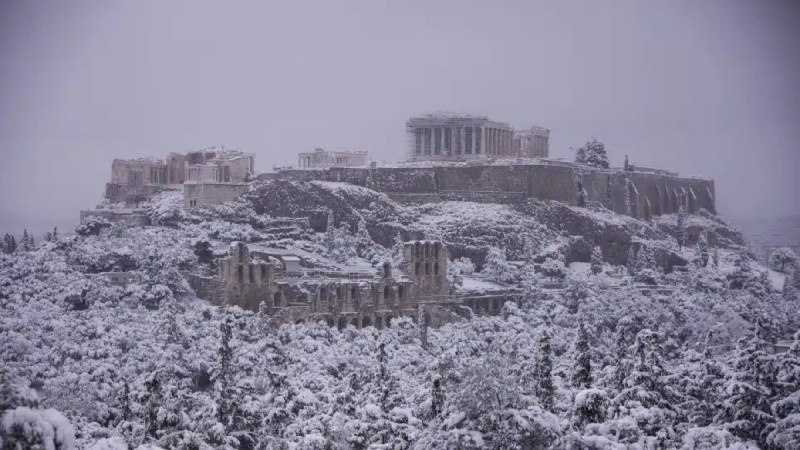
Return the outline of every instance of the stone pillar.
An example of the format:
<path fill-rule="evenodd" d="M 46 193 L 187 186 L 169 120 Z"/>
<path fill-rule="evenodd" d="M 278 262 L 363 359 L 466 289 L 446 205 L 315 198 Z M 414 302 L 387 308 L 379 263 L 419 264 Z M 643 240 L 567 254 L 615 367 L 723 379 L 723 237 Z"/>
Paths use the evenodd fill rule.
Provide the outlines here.
<path fill-rule="evenodd" d="M 433 155 L 435 150 L 435 130 L 434 126 L 429 128 L 430 132 L 429 142 L 430 148 L 430 155 Z"/>
<path fill-rule="evenodd" d="M 465 144 L 466 140 L 466 134 L 465 127 L 460 127 L 459 129 L 460 137 L 460 141 L 458 150 L 458 154 L 465 154 L 466 152 Z"/>
<path fill-rule="evenodd" d="M 487 154 L 487 150 L 486 141 L 487 143 L 486 136 L 486 127 L 481 127 L 481 151 L 483 155 Z"/>
<path fill-rule="evenodd" d="M 445 127 L 441 127 L 440 130 L 441 130 L 440 141 L 440 154 L 444 155 L 446 150 L 445 145 Z"/>
<path fill-rule="evenodd" d="M 474 156 L 477 152 L 477 132 L 476 134 L 477 127 L 472 127 L 472 143 L 471 141 L 472 149 L 472 153 Z"/>

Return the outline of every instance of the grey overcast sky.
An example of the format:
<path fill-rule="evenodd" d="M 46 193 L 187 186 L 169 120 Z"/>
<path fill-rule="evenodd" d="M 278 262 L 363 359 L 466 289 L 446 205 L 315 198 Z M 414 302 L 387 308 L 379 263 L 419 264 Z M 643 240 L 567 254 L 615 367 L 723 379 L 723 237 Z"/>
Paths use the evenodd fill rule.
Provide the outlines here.
<path fill-rule="evenodd" d="M 401 160 L 405 149 L 404 121 L 411 115 L 442 110 L 483 114 L 519 128 L 536 124 L 552 128 L 551 155 L 564 158 L 592 136 L 605 142 L 613 164 L 621 164 L 626 153 L 637 164 L 716 178 L 720 212 L 733 216 L 774 216 L 800 212 L 800 25 L 798 2 L 717 0 L 703 1 L 317 1 L 208 2 L 204 1 L 4 1 L 0 5 L 0 230 L 45 229 L 52 225 L 75 226 L 79 209 L 98 204 L 114 157 L 157 156 L 220 144 L 255 153 L 257 170 L 295 163 L 295 153 L 315 148 L 369 150 L 377 160 Z"/>

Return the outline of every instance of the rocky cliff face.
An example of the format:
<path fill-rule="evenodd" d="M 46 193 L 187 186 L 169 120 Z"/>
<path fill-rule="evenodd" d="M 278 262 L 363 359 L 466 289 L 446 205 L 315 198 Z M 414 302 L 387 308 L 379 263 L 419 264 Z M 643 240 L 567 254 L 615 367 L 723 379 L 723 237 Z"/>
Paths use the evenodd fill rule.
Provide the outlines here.
<path fill-rule="evenodd" d="M 489 248 L 496 247 L 505 250 L 508 259 L 541 261 L 561 253 L 567 262 L 589 262 L 592 247 L 600 246 L 605 262 L 617 265 L 626 265 L 631 246 L 637 251 L 645 246 L 651 250 L 657 263 L 667 271 L 678 265 L 686 265 L 686 259 L 680 255 L 675 238 L 677 231 L 675 215 L 661 217 L 650 223 L 602 209 L 588 209 L 553 201 L 532 200 L 518 205 L 484 204 L 468 202 L 443 202 L 408 205 L 397 204 L 384 194 L 366 188 L 338 182 L 277 180 L 256 183 L 244 198 L 257 213 L 280 217 L 305 217 L 315 231 L 323 231 L 327 225 L 328 210 L 332 212 L 336 226 L 347 223 L 354 231 L 360 221 L 364 220 L 371 238 L 384 247 L 391 247 L 398 233 L 403 240 L 420 239 L 440 239 L 447 245 L 452 258 L 469 257 L 480 268 Z M 687 218 L 687 245 L 693 246 L 702 231 L 706 230 L 711 245 L 728 248 L 744 246 L 742 235 L 718 217 L 702 212 Z"/>

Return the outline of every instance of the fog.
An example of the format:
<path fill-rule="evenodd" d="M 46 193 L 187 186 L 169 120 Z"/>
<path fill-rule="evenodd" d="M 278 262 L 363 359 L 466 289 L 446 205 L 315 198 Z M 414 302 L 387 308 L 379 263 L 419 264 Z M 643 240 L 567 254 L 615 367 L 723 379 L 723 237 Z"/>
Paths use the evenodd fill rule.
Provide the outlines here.
<path fill-rule="evenodd" d="M 295 154 L 315 148 L 368 150 L 375 160 L 402 160 L 406 151 L 405 120 L 412 115 L 437 111 L 480 113 L 520 128 L 536 124 L 551 128 L 551 157 L 572 157 L 572 150 L 594 136 L 605 142 L 613 164 L 621 165 L 626 153 L 634 164 L 715 178 L 719 211 L 734 217 L 775 216 L 800 213 L 798 170 L 800 166 L 800 47 L 799 8 L 791 2 L 758 1 L 644 2 L 634 0 L 597 2 L 376 1 L 216 2 L 40 2 L 4 1 L 0 7 L 0 231 L 75 226 L 79 210 L 99 203 L 114 157 L 158 156 L 220 144 L 256 154 L 256 169 L 267 172 L 274 165 L 295 164 Z"/>

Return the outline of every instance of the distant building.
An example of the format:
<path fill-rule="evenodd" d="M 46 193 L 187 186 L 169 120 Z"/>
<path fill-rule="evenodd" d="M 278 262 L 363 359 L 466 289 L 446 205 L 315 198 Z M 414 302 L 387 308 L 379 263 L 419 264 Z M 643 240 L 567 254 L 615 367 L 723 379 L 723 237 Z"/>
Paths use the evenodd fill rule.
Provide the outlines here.
<path fill-rule="evenodd" d="M 254 155 L 221 147 L 213 147 L 207 149 L 185 153 L 170 153 L 165 160 L 153 158 L 124 159 L 115 159 L 112 164 L 111 180 L 106 186 L 105 197 L 115 203 L 123 202 L 129 206 L 136 205 L 163 190 L 184 188 L 186 207 L 215 204 L 231 200 L 247 189 L 247 183 L 254 175 Z"/>
<path fill-rule="evenodd" d="M 327 151 L 321 148 L 317 148 L 312 152 L 298 153 L 298 168 L 303 169 L 310 169 L 334 167 L 362 167 L 368 165 L 368 152 L 364 151 Z"/>
<path fill-rule="evenodd" d="M 485 116 L 458 114 L 432 114 L 409 119 L 406 124 L 410 145 L 408 159 L 412 161 L 440 160 L 445 161 L 462 161 L 486 158 L 547 157 L 549 153 L 549 130 L 539 127 L 517 132 L 507 124 L 491 120 Z"/>

